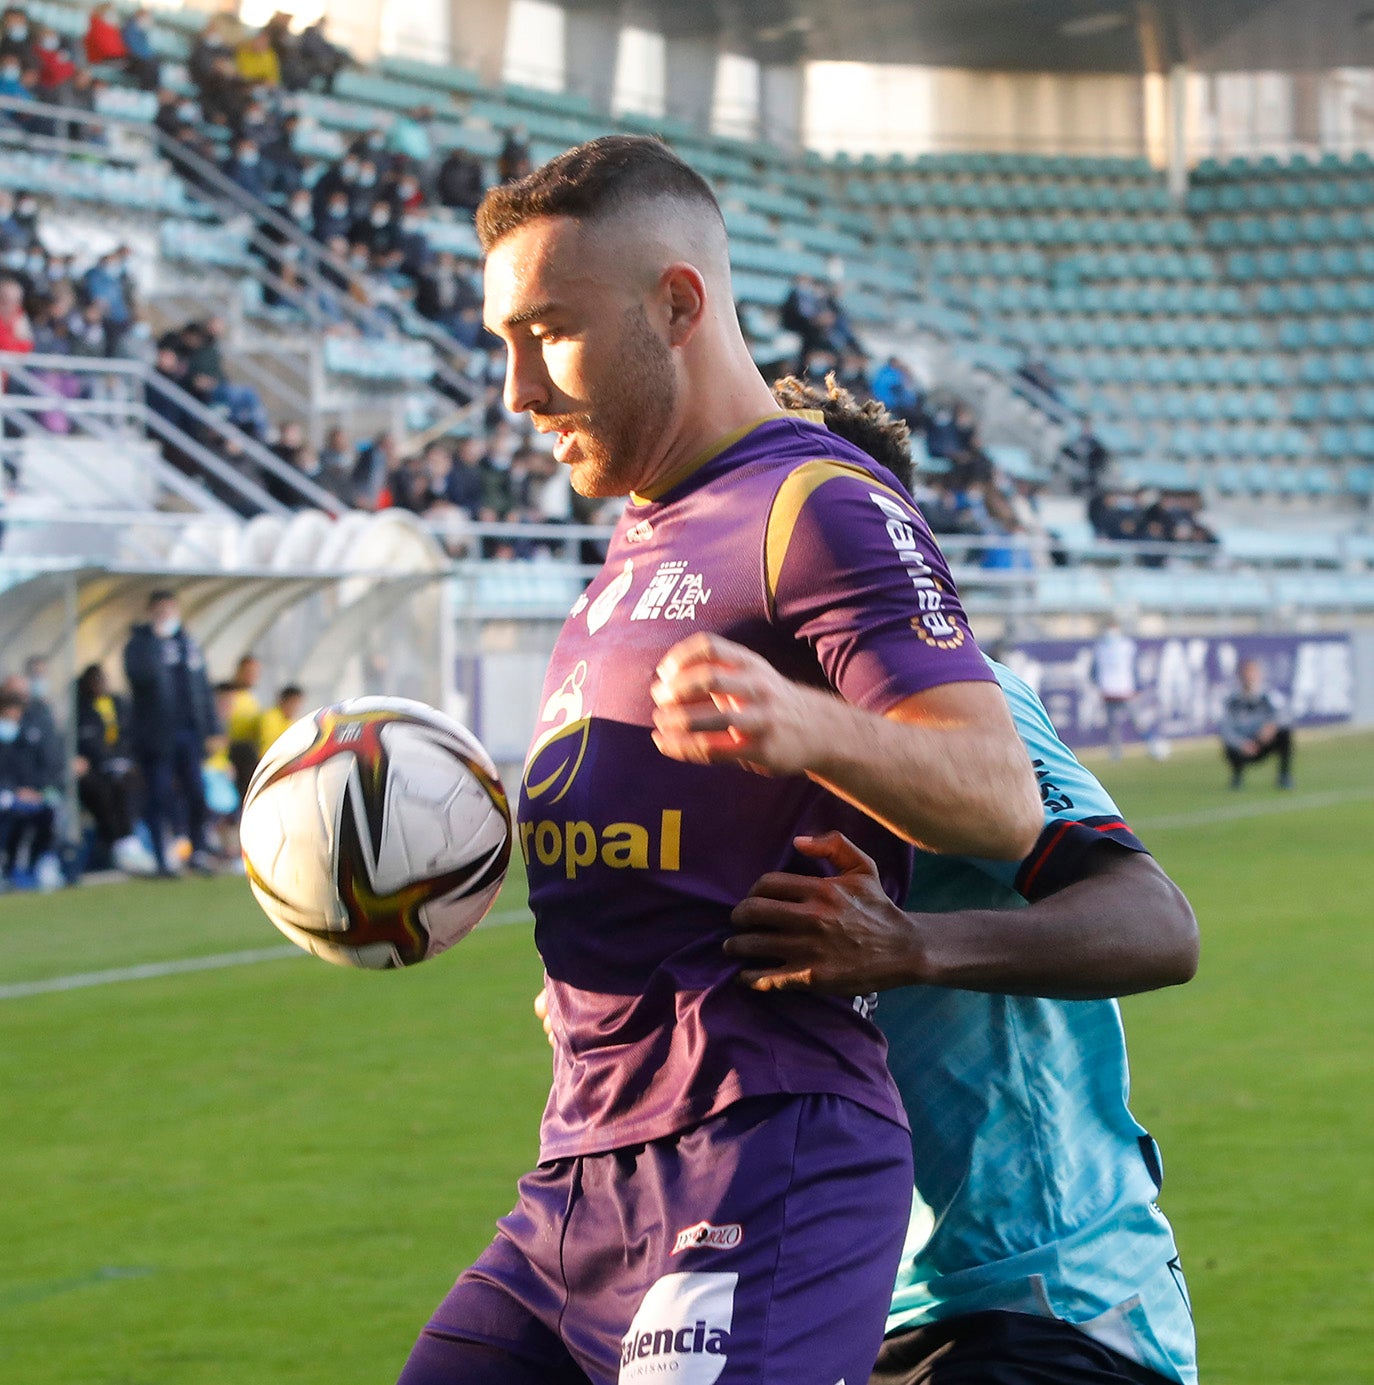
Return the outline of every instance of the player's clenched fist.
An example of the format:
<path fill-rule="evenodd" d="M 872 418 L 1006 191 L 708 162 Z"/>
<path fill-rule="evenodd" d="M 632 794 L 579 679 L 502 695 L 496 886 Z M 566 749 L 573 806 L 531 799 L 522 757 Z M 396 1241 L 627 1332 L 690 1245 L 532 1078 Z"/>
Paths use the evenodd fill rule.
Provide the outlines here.
<path fill-rule="evenodd" d="M 772 872 L 760 878 L 747 898 L 734 909 L 731 920 L 738 933 L 723 944 L 727 955 L 746 962 L 739 979 L 757 991 L 800 988 L 847 995 L 862 994 L 920 980 L 923 943 L 912 920 L 887 898 L 873 861 L 839 831 L 816 837 L 799 836 L 793 840 L 798 852 L 831 865 L 839 873 L 825 878 Z"/>
<path fill-rule="evenodd" d="M 732 762 L 766 773 L 780 775 L 799 774 L 815 766 L 817 758 L 817 701 L 834 702 L 827 694 L 792 683 L 754 652 L 721 637 L 700 633 L 673 645 L 659 664 L 651 693 L 655 705 L 653 741 L 662 753 L 678 760 L 697 763 Z"/>

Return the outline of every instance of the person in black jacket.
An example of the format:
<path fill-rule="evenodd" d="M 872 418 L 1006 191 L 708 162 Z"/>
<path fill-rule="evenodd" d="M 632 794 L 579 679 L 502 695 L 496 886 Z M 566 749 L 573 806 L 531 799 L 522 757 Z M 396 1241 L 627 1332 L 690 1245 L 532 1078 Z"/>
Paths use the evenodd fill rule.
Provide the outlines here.
<path fill-rule="evenodd" d="M 158 864 L 134 831 L 137 774 L 125 739 L 129 716 L 127 702 L 111 694 L 101 666 L 92 664 L 77 678 L 75 699 L 77 756 L 76 761 L 77 787 L 81 805 L 93 818 L 99 842 L 115 867 L 129 874 L 154 874 Z"/>
<path fill-rule="evenodd" d="M 20 888 L 34 888 L 37 884 L 54 885 L 60 883 L 60 873 L 51 854 L 55 836 L 55 805 L 43 782 L 44 772 L 40 747 L 33 738 L 20 732 L 26 700 L 22 693 L 7 687 L 0 690 L 0 870 L 9 883 Z M 43 863 L 52 863 L 51 879 L 44 879 L 41 869 Z"/>
<path fill-rule="evenodd" d="M 213 696 L 200 646 L 182 626 L 179 604 L 173 592 L 159 589 L 149 596 L 147 623 L 135 626 L 124 650 L 124 665 L 131 695 L 130 744 L 142 773 L 146 794 L 146 817 L 161 875 L 175 873 L 167 851 L 167 832 L 174 816 L 176 794 L 179 789 L 192 850 L 189 866 L 200 873 L 212 873 L 216 867 L 205 838 L 207 815 L 201 772 L 207 738 L 220 732 Z"/>
<path fill-rule="evenodd" d="M 33 745 L 41 787 L 61 793 L 69 780 L 65 738 L 58 727 L 49 700 L 48 660 L 44 656 L 36 655 L 26 660 L 23 674 L 12 675 L 5 680 L 4 688 L 18 693 L 24 700 L 24 708 L 21 718 L 21 736 Z"/>

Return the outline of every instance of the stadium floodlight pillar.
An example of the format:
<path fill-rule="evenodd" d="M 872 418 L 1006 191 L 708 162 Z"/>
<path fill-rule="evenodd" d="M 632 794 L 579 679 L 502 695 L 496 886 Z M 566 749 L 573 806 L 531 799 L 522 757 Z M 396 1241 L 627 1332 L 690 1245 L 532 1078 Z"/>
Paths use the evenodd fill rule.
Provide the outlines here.
<path fill-rule="evenodd" d="M 665 40 L 665 105 L 667 113 L 690 124 L 705 133 L 710 132 L 714 107 L 719 48 L 714 37 L 687 36 L 681 37 L 667 36 Z"/>
<path fill-rule="evenodd" d="M 450 28 L 455 59 L 462 65 L 475 70 L 486 84 L 499 86 L 504 78 L 508 25 L 512 0 L 449 0 Z"/>
<path fill-rule="evenodd" d="M 1322 74 L 1316 71 L 1295 71 L 1291 76 L 1291 122 L 1294 141 L 1310 150 L 1320 149 L 1322 142 Z"/>
<path fill-rule="evenodd" d="M 760 70 L 759 127 L 764 139 L 789 151 L 799 152 L 803 144 L 804 74 L 800 63 L 782 65 L 765 64 Z"/>
<path fill-rule="evenodd" d="M 608 5 L 604 7 L 566 9 L 564 30 L 566 86 L 568 90 L 587 97 L 598 110 L 610 111 L 612 104 L 621 28 L 620 7 Z"/>
<path fill-rule="evenodd" d="M 1167 93 L 1168 110 L 1167 129 L 1167 173 L 1169 190 L 1175 202 L 1181 205 L 1186 199 L 1188 183 L 1189 111 L 1188 96 L 1189 70 L 1185 64 L 1176 64 L 1169 70 Z"/>

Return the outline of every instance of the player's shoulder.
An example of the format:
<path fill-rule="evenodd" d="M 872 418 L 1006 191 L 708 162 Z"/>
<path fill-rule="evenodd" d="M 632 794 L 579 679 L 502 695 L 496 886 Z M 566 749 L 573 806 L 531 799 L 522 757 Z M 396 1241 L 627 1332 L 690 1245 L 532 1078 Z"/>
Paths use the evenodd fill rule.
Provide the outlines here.
<path fill-rule="evenodd" d="M 1043 703 L 1028 683 L 1011 668 L 984 655 L 996 676 L 1006 698 L 1015 728 L 1027 751 L 1036 775 L 1048 819 L 1081 821 L 1101 817 L 1119 817 L 1119 810 L 1108 792 L 1092 772 L 1081 763 L 1059 735 Z"/>

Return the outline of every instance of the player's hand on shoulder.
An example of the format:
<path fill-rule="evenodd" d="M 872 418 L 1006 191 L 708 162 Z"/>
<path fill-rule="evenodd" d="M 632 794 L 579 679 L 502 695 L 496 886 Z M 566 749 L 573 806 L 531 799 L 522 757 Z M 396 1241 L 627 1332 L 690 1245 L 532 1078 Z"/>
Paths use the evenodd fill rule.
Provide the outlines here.
<path fill-rule="evenodd" d="M 739 979 L 754 990 L 805 989 L 848 996 L 914 983 L 921 975 L 922 943 L 914 922 L 886 897 L 874 862 L 838 831 L 816 837 L 796 837 L 794 846 L 807 856 L 830 863 L 840 873 L 825 878 L 773 872 L 762 877 L 732 913 L 732 925 L 739 931 L 723 945 L 726 954 L 745 963 Z"/>
<path fill-rule="evenodd" d="M 660 661 L 650 693 L 655 704 L 653 740 L 661 753 L 688 763 L 735 763 L 770 775 L 802 774 L 815 761 L 818 724 L 816 699 L 826 695 L 789 681 L 754 651 L 715 635 L 699 633 L 675 644 Z"/>

